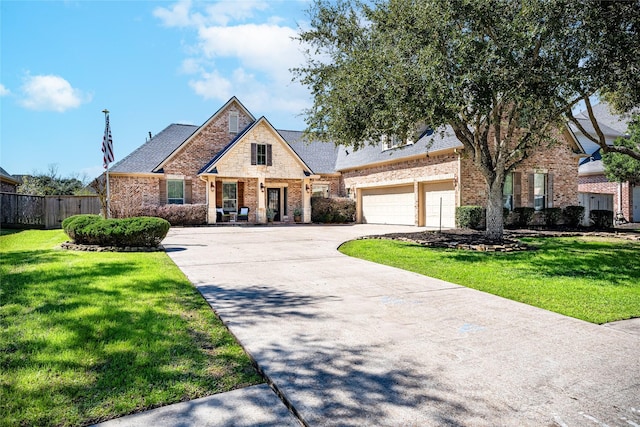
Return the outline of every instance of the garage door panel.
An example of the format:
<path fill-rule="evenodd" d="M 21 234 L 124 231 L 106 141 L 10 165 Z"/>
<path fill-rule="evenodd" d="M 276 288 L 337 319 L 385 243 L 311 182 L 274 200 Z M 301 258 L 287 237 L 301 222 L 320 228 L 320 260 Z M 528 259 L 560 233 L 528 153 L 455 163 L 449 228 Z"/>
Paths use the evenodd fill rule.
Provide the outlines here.
<path fill-rule="evenodd" d="M 375 224 L 390 224 L 415 225 L 415 198 L 413 186 L 405 186 L 399 187 L 379 188 L 363 190 L 362 197 L 362 208 L 363 222 Z"/>
<path fill-rule="evenodd" d="M 425 226 L 432 227 L 455 228 L 455 218 L 456 200 L 453 182 L 447 182 L 441 183 L 425 185 L 424 189 L 425 207 Z"/>

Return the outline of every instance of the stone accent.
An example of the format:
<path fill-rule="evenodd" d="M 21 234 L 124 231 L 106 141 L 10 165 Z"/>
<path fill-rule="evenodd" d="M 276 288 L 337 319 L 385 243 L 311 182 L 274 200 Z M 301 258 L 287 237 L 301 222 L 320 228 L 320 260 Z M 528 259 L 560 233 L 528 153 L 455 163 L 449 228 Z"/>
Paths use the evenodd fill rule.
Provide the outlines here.
<path fill-rule="evenodd" d="M 60 245 L 62 249 L 79 251 L 98 252 L 154 252 L 165 251 L 165 248 L 161 245 L 154 247 L 124 247 L 108 246 L 90 245 L 78 244 L 71 242 L 65 242 Z"/>

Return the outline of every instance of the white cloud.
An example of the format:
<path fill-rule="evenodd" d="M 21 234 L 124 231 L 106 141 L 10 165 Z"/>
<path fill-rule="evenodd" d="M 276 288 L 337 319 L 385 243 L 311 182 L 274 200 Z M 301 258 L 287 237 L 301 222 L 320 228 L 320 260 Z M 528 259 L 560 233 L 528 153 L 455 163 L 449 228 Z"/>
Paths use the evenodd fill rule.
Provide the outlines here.
<path fill-rule="evenodd" d="M 190 81 L 189 84 L 194 90 L 199 95 L 206 99 L 212 99 L 225 100 L 225 101 L 233 96 L 233 85 L 231 81 L 223 77 L 215 70 L 212 72 L 204 72 L 200 75 L 200 79 Z"/>
<path fill-rule="evenodd" d="M 0 97 L 9 95 L 11 93 L 9 89 L 8 89 L 2 84 L 0 84 Z"/>
<path fill-rule="evenodd" d="M 254 17 L 254 11 L 265 11 L 269 6 L 268 2 L 260 0 L 226 1 L 220 1 L 213 3 L 206 3 L 203 12 L 196 11 L 192 0 L 180 0 L 169 8 L 159 7 L 153 11 L 153 15 L 160 19 L 166 27 L 199 27 L 209 25 L 228 25 L 231 21 L 238 20 L 244 20 Z"/>
<path fill-rule="evenodd" d="M 24 97 L 19 103 L 26 108 L 34 110 L 41 110 L 61 112 L 78 107 L 83 103 L 90 101 L 91 97 L 85 94 L 81 91 L 72 87 L 70 83 L 62 77 L 54 75 L 39 75 L 35 76 L 27 76 L 22 87 Z"/>

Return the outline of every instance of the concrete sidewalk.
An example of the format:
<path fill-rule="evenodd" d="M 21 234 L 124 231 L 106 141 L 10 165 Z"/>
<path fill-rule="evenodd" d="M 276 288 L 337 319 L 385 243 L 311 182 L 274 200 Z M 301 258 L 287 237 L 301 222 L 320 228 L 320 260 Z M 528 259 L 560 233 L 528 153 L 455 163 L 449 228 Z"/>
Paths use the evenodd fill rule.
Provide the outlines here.
<path fill-rule="evenodd" d="M 305 226 L 172 229 L 164 242 L 170 256 L 195 285 L 308 425 L 423 425 L 640 426 L 640 336 L 613 328 L 595 325 L 452 284 L 341 255 L 335 250 L 340 243 L 360 235 L 415 230 L 408 227 L 366 226 Z"/>

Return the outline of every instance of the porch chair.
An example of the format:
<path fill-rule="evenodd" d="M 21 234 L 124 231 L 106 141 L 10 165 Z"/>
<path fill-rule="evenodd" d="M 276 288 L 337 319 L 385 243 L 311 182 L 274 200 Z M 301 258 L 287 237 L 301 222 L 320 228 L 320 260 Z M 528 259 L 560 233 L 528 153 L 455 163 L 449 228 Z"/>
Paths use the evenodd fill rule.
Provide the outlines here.
<path fill-rule="evenodd" d="M 241 207 L 237 216 L 237 221 L 248 221 L 249 207 Z"/>

